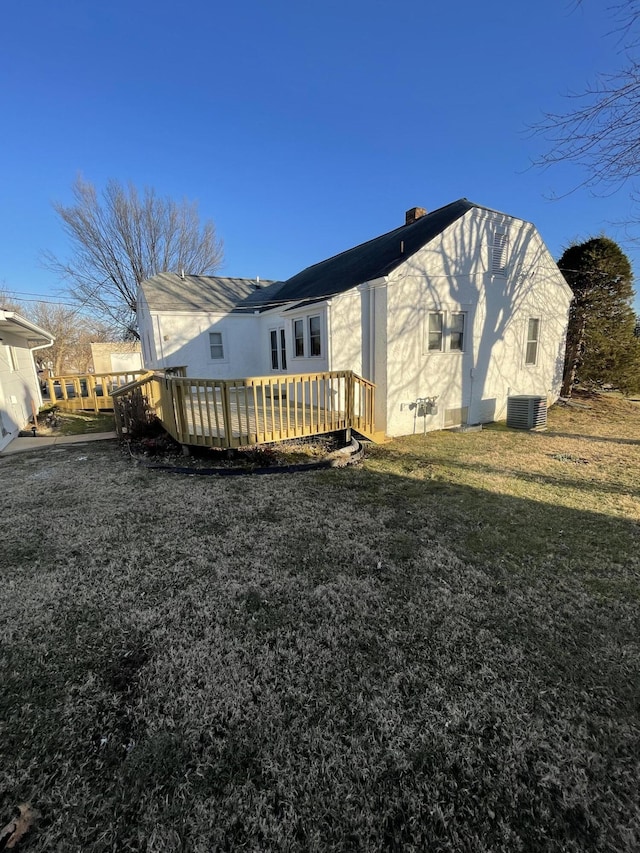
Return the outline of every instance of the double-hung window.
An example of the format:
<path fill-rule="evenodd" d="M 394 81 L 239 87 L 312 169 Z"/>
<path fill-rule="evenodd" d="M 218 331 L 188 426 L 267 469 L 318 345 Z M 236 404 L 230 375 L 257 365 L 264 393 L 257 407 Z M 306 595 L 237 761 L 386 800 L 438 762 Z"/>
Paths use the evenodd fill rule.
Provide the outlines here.
<path fill-rule="evenodd" d="M 295 357 L 322 357 L 322 332 L 321 315 L 313 315 L 293 320 L 293 350 Z"/>
<path fill-rule="evenodd" d="M 426 348 L 427 352 L 463 352 L 465 348 L 466 320 L 466 312 L 435 311 L 428 314 L 428 318 Z"/>
<path fill-rule="evenodd" d="M 443 351 L 443 346 L 444 320 L 444 316 L 442 312 L 430 312 L 428 318 L 428 351 Z"/>
<path fill-rule="evenodd" d="M 538 347 L 540 334 L 540 322 L 539 318 L 528 318 L 527 335 L 525 361 L 525 365 L 535 365 L 537 362 Z"/>
<path fill-rule="evenodd" d="M 455 312 L 450 314 L 449 346 L 449 350 L 454 351 L 464 351 L 465 318 L 465 314 L 461 312 Z"/>
<path fill-rule="evenodd" d="M 320 316 L 309 317 L 309 342 L 310 356 L 314 357 L 321 356 L 321 331 Z"/>
<path fill-rule="evenodd" d="M 222 334 L 221 332 L 210 332 L 209 337 L 210 355 L 211 359 L 223 359 L 224 357 Z"/>

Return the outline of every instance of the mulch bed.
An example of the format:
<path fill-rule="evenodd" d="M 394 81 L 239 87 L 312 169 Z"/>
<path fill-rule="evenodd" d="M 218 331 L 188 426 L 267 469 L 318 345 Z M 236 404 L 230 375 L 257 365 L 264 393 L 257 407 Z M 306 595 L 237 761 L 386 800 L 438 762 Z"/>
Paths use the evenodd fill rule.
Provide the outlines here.
<path fill-rule="evenodd" d="M 226 475 L 284 473 L 344 466 L 359 461 L 363 455 L 363 449 L 357 441 L 346 444 L 334 435 L 326 435 L 234 449 L 191 447 L 189 455 L 185 455 L 181 446 L 166 432 L 155 435 L 127 440 L 126 446 L 130 455 L 135 462 L 151 469 L 177 473 L 197 475 Z"/>

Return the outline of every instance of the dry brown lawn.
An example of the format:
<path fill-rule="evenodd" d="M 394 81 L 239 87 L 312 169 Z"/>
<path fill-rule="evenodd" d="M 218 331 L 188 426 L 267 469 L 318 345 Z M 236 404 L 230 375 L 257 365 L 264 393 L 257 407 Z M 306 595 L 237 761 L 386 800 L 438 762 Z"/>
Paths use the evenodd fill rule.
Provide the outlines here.
<path fill-rule="evenodd" d="M 580 401 L 591 408 L 553 409 L 547 433 L 517 433 L 497 426 L 478 433 L 442 433 L 411 437 L 374 448 L 359 468 L 269 477 L 182 477 L 136 467 L 113 441 L 0 458 L 0 596 L 0 717 L 1 725 L 0 826 L 18 803 L 28 802 L 42 814 L 22 848 L 31 851 L 543 851 L 632 851 L 640 849 L 640 524 L 640 405 L 608 396 Z"/>

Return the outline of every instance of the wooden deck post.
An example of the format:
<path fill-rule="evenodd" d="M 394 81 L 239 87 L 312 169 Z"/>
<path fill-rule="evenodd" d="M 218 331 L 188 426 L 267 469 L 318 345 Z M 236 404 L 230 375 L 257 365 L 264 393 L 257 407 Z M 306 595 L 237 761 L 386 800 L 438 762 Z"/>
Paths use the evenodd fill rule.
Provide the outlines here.
<path fill-rule="evenodd" d="M 230 391 L 229 384 L 225 381 L 221 381 L 220 385 L 222 409 L 224 430 L 225 446 L 231 449 L 233 440 L 232 419 L 232 415 L 230 397 Z"/>

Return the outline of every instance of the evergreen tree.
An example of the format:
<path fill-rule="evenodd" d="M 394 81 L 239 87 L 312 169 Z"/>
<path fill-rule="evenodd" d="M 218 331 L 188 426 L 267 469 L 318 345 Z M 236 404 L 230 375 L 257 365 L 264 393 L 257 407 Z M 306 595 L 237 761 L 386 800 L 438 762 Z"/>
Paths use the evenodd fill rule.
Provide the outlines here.
<path fill-rule="evenodd" d="M 605 237 L 598 237 L 569 247 L 559 260 L 559 267 L 575 296 L 570 311 L 562 393 L 569 397 L 576 382 L 594 386 L 610 384 L 627 394 L 640 389 L 640 340 L 635 335 L 636 318 L 631 306 L 634 295 L 632 284 L 633 276 L 630 261 L 616 243 Z"/>

